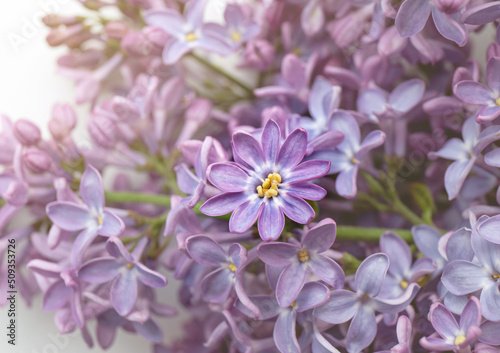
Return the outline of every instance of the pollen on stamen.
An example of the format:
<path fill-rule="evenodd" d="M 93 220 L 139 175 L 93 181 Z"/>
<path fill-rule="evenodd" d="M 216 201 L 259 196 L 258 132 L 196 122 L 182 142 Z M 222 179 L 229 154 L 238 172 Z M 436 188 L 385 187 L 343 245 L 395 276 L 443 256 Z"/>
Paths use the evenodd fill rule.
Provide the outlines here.
<path fill-rule="evenodd" d="M 301 249 L 303 250 L 298 251 L 297 255 L 300 262 L 305 262 L 309 260 L 308 251 L 305 249 Z"/>
<path fill-rule="evenodd" d="M 263 182 L 262 185 L 256 186 L 256 190 L 260 198 L 266 197 L 269 198 L 273 197 L 278 196 L 279 192 L 278 191 L 280 182 L 281 183 L 282 179 L 281 175 L 278 173 L 270 173 L 267 177 Z"/>
<path fill-rule="evenodd" d="M 466 337 L 462 335 L 460 335 L 456 337 L 454 343 L 455 345 L 459 345 L 465 342 L 466 341 Z"/>
<path fill-rule="evenodd" d="M 500 97 L 496 99 L 495 102 L 497 106 L 500 106 Z"/>
<path fill-rule="evenodd" d="M 103 220 L 100 216 L 96 217 L 98 218 L 98 224 L 101 225 L 103 224 Z"/>
<path fill-rule="evenodd" d="M 232 31 L 230 35 L 232 40 L 235 42 L 239 42 L 241 40 L 242 36 L 240 32 L 238 31 Z"/>
<path fill-rule="evenodd" d="M 406 280 L 402 280 L 400 283 L 400 287 L 404 290 L 406 290 L 409 284 Z"/>
<path fill-rule="evenodd" d="M 236 266 L 234 264 L 230 263 L 229 266 L 228 266 L 231 271 L 234 272 L 236 271 Z"/>
<path fill-rule="evenodd" d="M 495 279 L 500 279 L 500 274 L 495 274 L 497 275 L 492 275 L 492 278 Z"/>
<path fill-rule="evenodd" d="M 131 268 L 134 267 L 134 264 L 130 263 L 127 263 L 126 266 L 129 270 Z"/>
<path fill-rule="evenodd" d="M 193 41 L 197 39 L 197 37 L 195 33 L 191 32 L 189 33 L 187 33 L 185 37 L 188 42 Z"/>
<path fill-rule="evenodd" d="M 355 157 L 354 156 L 351 160 L 352 165 L 353 164 L 357 164 L 358 162 L 357 158 Z"/>

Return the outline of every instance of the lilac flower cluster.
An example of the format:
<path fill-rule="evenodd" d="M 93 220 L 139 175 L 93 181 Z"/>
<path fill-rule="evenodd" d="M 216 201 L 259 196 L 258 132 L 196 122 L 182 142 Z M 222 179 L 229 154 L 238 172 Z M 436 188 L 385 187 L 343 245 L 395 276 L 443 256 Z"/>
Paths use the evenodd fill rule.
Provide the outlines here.
<path fill-rule="evenodd" d="M 139 334 L 152 343 L 153 353 L 296 353 L 425 352 L 500 353 L 500 24 L 483 60 L 471 60 L 471 45 L 486 38 L 468 35 L 499 24 L 500 2 L 479 0 L 358 0 L 354 1 L 282 0 L 226 2 L 219 20 L 208 21 L 214 5 L 207 0 L 78 0 L 87 10 L 83 16 L 48 15 L 43 21 L 50 29 L 47 42 L 68 49 L 58 62 L 59 73 L 75 81 L 75 104 L 89 103 L 90 111 L 81 119 L 93 143 L 83 144 L 72 137 L 78 118 L 70 104 L 55 104 L 48 127 L 51 136 L 44 136 L 34 123 L 1 116 L 0 159 L 0 305 L 6 305 L 7 268 L 4 253 L 10 238 L 18 242 L 16 287 L 29 305 L 35 295 L 43 295 L 43 310 L 54 312 L 54 321 L 62 334 L 79 330 L 87 344 L 109 348 L 120 329 Z M 170 325 L 180 325 L 174 318 L 179 310 L 189 313 L 184 336 L 167 343 L 159 318 L 168 317 Z M 167 286 L 167 279 L 179 282 L 178 303 L 173 305 L 158 288 Z M 108 19 L 108 11 L 120 16 Z M 88 329 L 96 321 L 96 332 Z"/>

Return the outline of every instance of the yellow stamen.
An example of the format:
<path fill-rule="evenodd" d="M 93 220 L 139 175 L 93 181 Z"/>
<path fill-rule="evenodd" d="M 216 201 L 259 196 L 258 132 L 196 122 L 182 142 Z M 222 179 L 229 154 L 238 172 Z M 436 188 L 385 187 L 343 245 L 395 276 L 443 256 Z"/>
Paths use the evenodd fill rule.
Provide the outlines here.
<path fill-rule="evenodd" d="M 353 164 L 357 164 L 358 162 L 357 158 L 355 157 L 354 156 L 351 160 L 352 165 Z"/>
<path fill-rule="evenodd" d="M 459 345 L 465 342 L 466 341 L 466 337 L 462 335 L 456 337 L 454 343 L 455 345 Z"/>
<path fill-rule="evenodd" d="M 229 269 L 233 272 L 237 271 L 236 270 L 236 266 L 235 265 L 231 263 L 230 265 L 229 263 Z"/>
<path fill-rule="evenodd" d="M 230 35 L 231 39 L 235 42 L 239 42 L 241 40 L 242 36 L 240 32 L 238 31 L 232 31 Z"/>
<path fill-rule="evenodd" d="M 295 47 L 291 49 L 291 52 L 297 56 L 299 56 L 299 58 L 302 54 L 302 49 L 299 47 Z"/>
<path fill-rule="evenodd" d="M 404 280 L 400 282 L 400 287 L 404 290 L 406 290 L 407 286 L 408 288 L 409 283 L 406 281 Z"/>
<path fill-rule="evenodd" d="M 492 275 L 492 278 L 495 279 L 500 279 L 500 274 L 495 274 L 497 275 Z"/>
<path fill-rule="evenodd" d="M 305 249 L 301 249 L 303 250 L 298 251 L 297 255 L 300 262 L 305 262 L 309 260 L 308 251 Z"/>
<path fill-rule="evenodd" d="M 263 198 L 264 196 L 268 198 L 278 196 L 278 191 L 279 183 L 281 183 L 282 179 L 281 175 L 278 173 L 270 173 L 264 181 L 263 181 L 262 185 L 257 186 L 256 189 L 259 196 L 259 197 Z"/>
<path fill-rule="evenodd" d="M 497 106 L 500 106 L 500 97 L 496 99 L 495 102 Z"/>
<path fill-rule="evenodd" d="M 189 33 L 187 33 L 185 37 L 188 42 L 193 41 L 197 39 L 197 37 L 195 33 L 191 32 Z"/>
<path fill-rule="evenodd" d="M 289 306 L 292 308 L 294 308 L 296 306 L 296 302 L 295 301 Z"/>
<path fill-rule="evenodd" d="M 127 263 L 126 266 L 129 270 L 131 268 L 134 267 L 134 264 L 130 263 Z"/>
<path fill-rule="evenodd" d="M 101 225 L 103 224 L 103 220 L 99 215 L 98 217 L 98 224 Z"/>

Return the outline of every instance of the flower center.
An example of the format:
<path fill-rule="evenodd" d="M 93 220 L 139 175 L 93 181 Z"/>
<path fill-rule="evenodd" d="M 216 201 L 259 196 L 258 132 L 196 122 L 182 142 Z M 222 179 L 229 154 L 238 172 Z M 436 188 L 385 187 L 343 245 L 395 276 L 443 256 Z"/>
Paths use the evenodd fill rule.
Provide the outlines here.
<path fill-rule="evenodd" d="M 296 305 L 296 301 L 295 301 L 289 306 L 292 308 L 294 308 Z"/>
<path fill-rule="evenodd" d="M 134 267 L 134 264 L 130 263 L 127 263 L 126 266 L 129 270 L 130 269 Z"/>
<path fill-rule="evenodd" d="M 456 337 L 454 343 L 455 345 L 459 345 L 466 341 L 466 337 L 462 335 L 460 335 Z"/>
<path fill-rule="evenodd" d="M 409 283 L 405 280 L 404 280 L 400 282 L 400 287 L 404 290 L 406 290 L 408 286 Z"/>
<path fill-rule="evenodd" d="M 236 270 L 236 266 L 234 264 L 230 263 L 229 265 L 229 269 L 233 272 L 237 271 Z"/>
<path fill-rule="evenodd" d="M 500 106 L 500 97 L 496 99 L 495 102 L 497 106 Z"/>
<path fill-rule="evenodd" d="M 101 225 L 103 224 L 103 219 L 99 216 L 97 216 L 98 224 Z"/>
<path fill-rule="evenodd" d="M 498 279 L 496 280 L 500 279 L 500 274 L 495 274 L 497 275 L 492 275 L 493 280 L 494 279 Z"/>
<path fill-rule="evenodd" d="M 300 262 L 305 262 L 309 260 L 308 251 L 305 249 L 301 249 L 303 250 L 298 251 L 297 255 Z"/>
<path fill-rule="evenodd" d="M 241 40 L 242 36 L 240 32 L 235 30 L 233 31 L 232 31 L 230 35 L 231 39 L 235 42 L 239 42 Z"/>
<path fill-rule="evenodd" d="M 282 179 L 281 175 L 278 173 L 270 173 L 263 183 L 256 188 L 258 194 L 262 199 L 265 195 L 268 198 L 279 195 L 278 194 L 278 186 L 280 182 L 281 184 Z"/>
<path fill-rule="evenodd" d="M 356 163 L 357 165 L 358 161 L 356 157 L 352 157 L 351 162 L 354 166 Z"/>
<path fill-rule="evenodd" d="M 190 33 L 187 33 L 185 37 L 188 42 L 190 42 L 196 40 L 197 38 L 196 34 L 192 32 L 188 32 Z"/>

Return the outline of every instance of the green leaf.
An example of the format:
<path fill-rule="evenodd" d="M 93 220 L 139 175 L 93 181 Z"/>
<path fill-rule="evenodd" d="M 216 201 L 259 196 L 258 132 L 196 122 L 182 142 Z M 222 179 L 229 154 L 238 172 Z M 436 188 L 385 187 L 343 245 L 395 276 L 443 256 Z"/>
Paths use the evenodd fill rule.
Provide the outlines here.
<path fill-rule="evenodd" d="M 415 182 L 410 185 L 410 193 L 414 201 L 419 208 L 422 212 L 422 216 L 424 219 L 428 219 L 432 217 L 432 215 L 436 208 L 431 191 L 424 183 Z"/>

